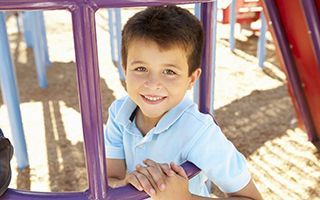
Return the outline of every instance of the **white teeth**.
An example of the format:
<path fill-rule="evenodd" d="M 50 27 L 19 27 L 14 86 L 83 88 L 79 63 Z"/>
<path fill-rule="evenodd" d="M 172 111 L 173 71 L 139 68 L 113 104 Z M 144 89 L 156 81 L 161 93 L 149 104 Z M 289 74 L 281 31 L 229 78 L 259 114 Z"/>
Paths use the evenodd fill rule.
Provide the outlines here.
<path fill-rule="evenodd" d="M 156 97 L 144 96 L 145 98 L 151 101 L 155 101 L 163 99 L 163 97 Z"/>

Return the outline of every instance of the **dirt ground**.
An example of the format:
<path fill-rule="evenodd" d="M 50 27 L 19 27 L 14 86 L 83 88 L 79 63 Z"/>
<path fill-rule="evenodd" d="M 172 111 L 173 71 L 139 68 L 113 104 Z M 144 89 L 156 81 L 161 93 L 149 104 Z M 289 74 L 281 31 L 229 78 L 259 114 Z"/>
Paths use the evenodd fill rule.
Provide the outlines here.
<path fill-rule="evenodd" d="M 267 54 L 265 71 L 257 66 L 256 50 L 257 36 L 248 31 L 236 29 L 236 50 L 232 53 L 228 47 L 229 27 L 218 23 L 216 73 L 215 92 L 215 116 L 224 133 L 246 157 L 254 179 L 260 191 L 265 199 L 320 199 L 320 154 L 317 150 L 307 139 L 307 134 L 298 128 L 294 110 L 287 89 L 286 81 L 283 73 L 279 69 L 274 47 L 270 38 L 266 44 Z M 81 191 L 87 189 L 87 177 L 83 147 L 83 140 L 76 81 L 74 52 L 70 14 L 65 11 L 47 11 L 45 15 L 47 35 L 51 65 L 48 69 L 47 75 L 49 87 L 41 90 L 38 85 L 33 54 L 33 50 L 25 46 L 22 33 L 17 33 L 16 20 L 12 17 L 7 20 L 7 25 L 13 61 L 15 68 L 21 104 L 21 110 L 29 157 L 30 168 L 18 171 L 15 158 L 11 162 L 13 169 L 13 177 L 10 187 L 24 190 L 43 191 Z M 108 31 L 106 10 L 101 10 L 96 14 L 98 47 L 104 122 L 107 118 L 107 108 L 113 100 L 124 95 L 125 91 L 119 79 L 116 67 L 112 64 Z M 2 97 L 0 97 L 0 126 L 8 137 L 11 138 L 8 116 Z M 123 23 L 137 9 L 125 9 L 122 13 Z M 219 195 L 218 190 L 214 188 L 215 195 Z"/>

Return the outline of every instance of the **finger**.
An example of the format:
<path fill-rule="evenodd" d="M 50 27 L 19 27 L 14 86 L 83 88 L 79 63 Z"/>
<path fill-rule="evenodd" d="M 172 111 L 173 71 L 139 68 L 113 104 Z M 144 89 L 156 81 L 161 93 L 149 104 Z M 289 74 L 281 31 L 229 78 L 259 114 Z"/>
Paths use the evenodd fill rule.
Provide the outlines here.
<path fill-rule="evenodd" d="M 146 159 L 142 162 L 148 166 L 147 168 L 157 186 L 160 191 L 164 191 L 165 187 L 166 187 L 165 182 L 165 175 L 170 175 L 175 173 L 171 170 L 172 171 L 170 174 L 170 168 L 168 164 L 165 164 L 168 166 L 161 167 L 161 164 L 158 163 L 150 159 Z"/>
<path fill-rule="evenodd" d="M 163 171 L 166 175 L 171 176 L 173 176 L 175 174 L 174 171 L 171 170 L 170 166 L 166 163 L 161 164 L 157 163 L 154 161 L 150 159 L 146 159 L 142 162 L 148 166 L 156 166 Z"/>
<path fill-rule="evenodd" d="M 165 175 L 159 166 L 150 166 L 145 169 L 147 169 L 149 173 L 152 177 L 155 183 L 160 191 L 164 191 L 165 187 L 166 187 L 165 184 Z"/>
<path fill-rule="evenodd" d="M 136 172 L 131 173 L 128 177 L 127 182 L 134 186 L 137 190 L 142 191 L 143 189 L 143 188 L 138 179 L 136 175 Z"/>
<path fill-rule="evenodd" d="M 149 180 L 144 174 L 138 173 L 137 172 L 136 176 L 142 187 L 145 192 L 150 196 L 155 194 L 156 193 L 155 190 Z"/>
<path fill-rule="evenodd" d="M 172 176 L 176 173 L 170 168 L 170 165 L 166 163 L 161 163 L 163 164 L 159 164 L 162 171 L 168 176 Z"/>
<path fill-rule="evenodd" d="M 157 186 L 155 182 L 154 181 L 153 177 L 152 176 L 147 169 L 147 167 L 144 167 L 138 164 L 136 167 L 136 171 L 144 175 L 145 175 L 146 179 L 147 177 L 149 181 L 153 187 L 153 189 L 156 189 Z"/>
<path fill-rule="evenodd" d="M 170 165 L 173 171 L 174 171 L 179 175 L 183 177 L 188 179 L 188 177 L 185 172 L 183 168 L 179 165 L 176 164 L 172 162 L 171 161 Z"/>
<path fill-rule="evenodd" d="M 140 166 L 142 165 L 138 165 L 136 166 L 136 170 L 138 173 L 138 179 L 140 182 L 142 186 L 147 193 L 155 194 L 155 190 L 157 189 L 157 186 L 148 170 L 144 167 Z"/>
<path fill-rule="evenodd" d="M 146 165 L 149 166 L 157 166 L 155 165 L 159 164 L 154 161 L 150 159 L 146 159 L 142 162 Z"/>

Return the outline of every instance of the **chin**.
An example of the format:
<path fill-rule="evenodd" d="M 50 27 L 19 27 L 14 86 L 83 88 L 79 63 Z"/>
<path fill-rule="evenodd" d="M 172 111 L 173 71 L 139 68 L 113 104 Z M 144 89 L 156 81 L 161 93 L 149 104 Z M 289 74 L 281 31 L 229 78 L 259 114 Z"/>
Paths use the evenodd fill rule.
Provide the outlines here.
<path fill-rule="evenodd" d="M 166 113 L 164 112 L 153 112 L 156 110 L 152 110 L 151 112 L 146 111 L 145 113 L 143 110 L 143 113 L 146 117 L 151 118 L 157 118 L 161 117 Z"/>

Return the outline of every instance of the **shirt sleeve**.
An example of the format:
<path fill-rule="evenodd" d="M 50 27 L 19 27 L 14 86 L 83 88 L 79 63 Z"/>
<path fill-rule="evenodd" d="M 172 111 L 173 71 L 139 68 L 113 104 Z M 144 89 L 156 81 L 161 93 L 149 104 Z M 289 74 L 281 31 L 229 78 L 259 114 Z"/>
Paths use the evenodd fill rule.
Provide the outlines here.
<path fill-rule="evenodd" d="M 220 188 L 223 192 L 227 193 L 231 193 L 239 191 L 247 185 L 251 179 L 251 176 L 248 170 L 245 158 L 225 136 L 221 131 L 219 127 L 215 124 L 211 124 L 206 128 L 196 137 L 192 141 L 190 150 L 189 151 L 187 157 L 188 160 L 198 166 L 210 180 Z"/>
<path fill-rule="evenodd" d="M 105 141 L 106 152 L 106 156 L 107 158 L 120 159 L 124 159 L 125 157 L 123 143 L 122 131 L 115 119 L 117 111 L 116 107 L 116 102 L 114 102 L 109 108 L 109 115 L 104 133 Z"/>

